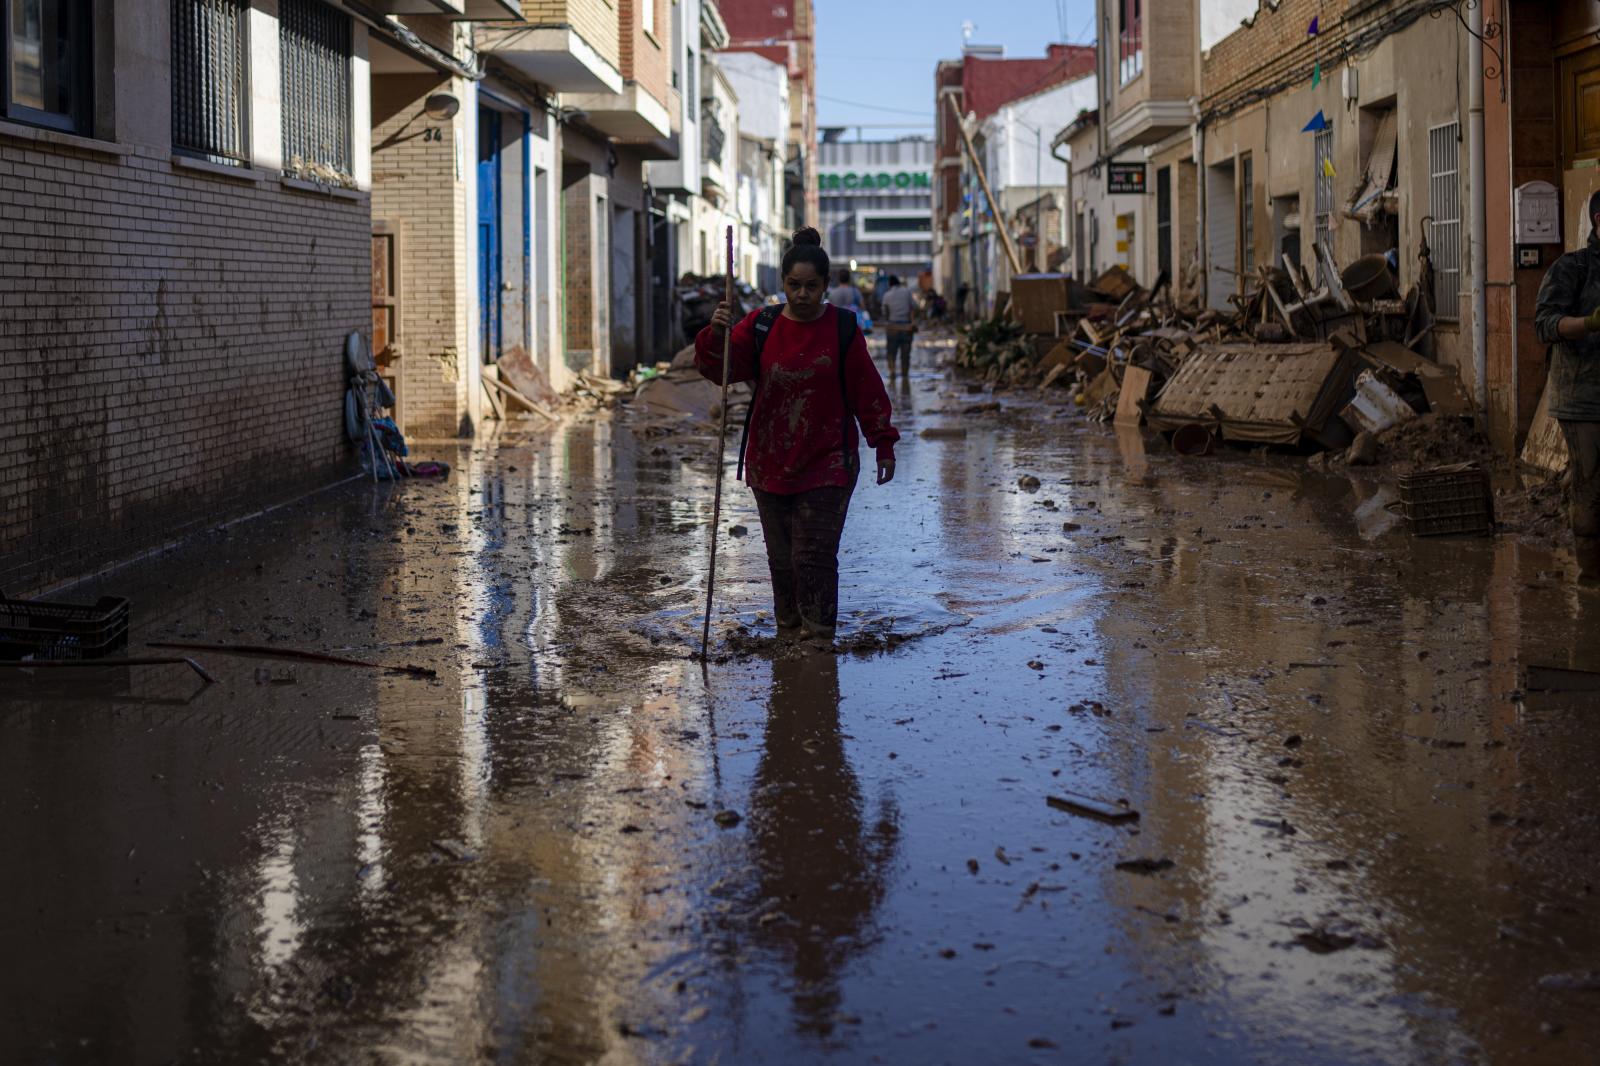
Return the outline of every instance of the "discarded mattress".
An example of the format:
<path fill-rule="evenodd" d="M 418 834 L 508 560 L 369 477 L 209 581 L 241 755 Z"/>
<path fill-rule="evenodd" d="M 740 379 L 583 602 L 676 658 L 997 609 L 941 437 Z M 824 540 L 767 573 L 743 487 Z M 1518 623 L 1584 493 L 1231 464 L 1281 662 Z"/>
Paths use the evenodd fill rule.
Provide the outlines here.
<path fill-rule="evenodd" d="M 1354 354 L 1321 342 L 1277 345 L 1228 344 L 1200 346 L 1168 381 L 1147 413 L 1149 425 L 1167 433 L 1187 424 L 1203 424 L 1225 440 L 1296 445 L 1307 439 L 1327 447 L 1341 447 L 1349 438 L 1349 428 L 1335 415 L 1353 396 L 1355 375 L 1362 366 Z"/>

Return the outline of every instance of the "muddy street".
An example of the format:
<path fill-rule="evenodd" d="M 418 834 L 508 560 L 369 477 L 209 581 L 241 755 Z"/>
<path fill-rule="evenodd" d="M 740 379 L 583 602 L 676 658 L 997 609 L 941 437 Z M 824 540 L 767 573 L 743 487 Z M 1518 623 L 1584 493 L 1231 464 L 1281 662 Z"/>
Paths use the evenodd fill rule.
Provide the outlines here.
<path fill-rule="evenodd" d="M 0 681 L 0 942 L 1 1062 L 704 1062 L 1545 1063 L 1590 1061 L 1600 1052 L 1596 697 L 1519 692 L 1528 662 L 1600 668 L 1600 596 L 1564 579 L 1564 560 L 1507 538 L 1412 540 L 1389 510 L 1380 473 L 1312 474 L 1300 459 L 1238 451 L 1184 460 L 1162 442 L 1003 396 L 1002 411 L 972 416 L 935 343 L 918 347 L 912 380 L 891 387 L 904 437 L 893 484 L 857 488 L 842 554 L 840 653 L 775 645 L 758 520 L 748 490 L 730 484 L 722 523 L 750 533 L 721 541 L 714 663 L 696 663 L 713 471 L 705 438 L 643 438 L 618 414 L 437 455 L 457 463 L 447 483 L 349 482 L 73 589 L 76 600 L 111 592 L 134 599 L 134 640 L 279 645 L 433 669 L 436 679 L 322 664 L 192 653 L 219 682 L 162 666 Z M 1112 807 L 1102 818 L 1060 802 L 1075 793 Z"/>

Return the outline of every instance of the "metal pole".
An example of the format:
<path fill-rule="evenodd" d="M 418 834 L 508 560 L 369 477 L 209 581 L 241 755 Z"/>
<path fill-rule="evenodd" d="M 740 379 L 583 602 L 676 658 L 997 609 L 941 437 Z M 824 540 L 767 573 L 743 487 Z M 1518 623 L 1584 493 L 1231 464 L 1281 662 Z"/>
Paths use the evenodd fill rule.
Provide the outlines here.
<path fill-rule="evenodd" d="M 716 471 L 705 613 L 703 622 L 701 660 L 707 662 L 716 565 L 716 556 L 720 516 L 720 506 L 724 473 L 724 454 L 727 429 L 727 408 L 732 328 L 732 320 L 723 330 L 723 347 L 719 441 L 716 457 Z M 726 228 L 726 254 L 725 301 L 729 306 L 731 319 L 734 289 L 733 274 L 734 270 L 733 229 L 731 225 Z"/>
<path fill-rule="evenodd" d="M 1035 240 L 1034 265 L 1036 270 L 1042 270 L 1044 265 L 1041 259 L 1043 250 L 1042 231 L 1042 130 L 1035 126 L 1036 142 L 1035 159 L 1036 163 L 1035 202 Z"/>
<path fill-rule="evenodd" d="M 1013 275 L 1022 273 L 1020 260 L 1004 222 L 1003 213 L 999 208 L 990 188 L 985 169 L 977 156 L 964 122 L 956 107 L 953 97 L 947 97 L 950 109 L 955 116 L 967 154 L 977 175 L 998 230 Z"/>
<path fill-rule="evenodd" d="M 1469 166 L 1469 192 L 1472 212 L 1469 233 L 1471 260 L 1472 341 L 1475 403 L 1480 412 L 1486 417 L 1488 408 L 1486 294 L 1487 249 L 1484 238 L 1487 229 L 1485 183 L 1486 162 L 1484 138 L 1484 68 L 1482 47 L 1483 11 L 1481 2 L 1472 5 L 1468 13 L 1469 31 L 1477 38 L 1469 43 L 1469 121 L 1468 134 Z"/>

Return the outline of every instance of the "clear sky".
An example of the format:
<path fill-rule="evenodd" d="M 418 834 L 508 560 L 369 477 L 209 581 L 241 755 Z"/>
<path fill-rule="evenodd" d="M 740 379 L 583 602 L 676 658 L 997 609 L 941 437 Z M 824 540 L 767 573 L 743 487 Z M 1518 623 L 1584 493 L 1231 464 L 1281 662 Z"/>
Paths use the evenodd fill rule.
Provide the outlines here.
<path fill-rule="evenodd" d="M 891 125 L 905 122 L 901 128 L 864 129 L 863 136 L 870 139 L 920 132 L 933 134 L 933 68 L 940 59 L 959 57 L 963 41 L 963 22 L 973 22 L 972 43 L 1003 45 L 1009 57 L 1039 57 L 1051 42 L 1088 43 L 1094 39 L 1094 0 L 844 0 L 815 0 L 817 27 L 818 126 Z M 854 129 L 845 135 L 854 140 Z"/>

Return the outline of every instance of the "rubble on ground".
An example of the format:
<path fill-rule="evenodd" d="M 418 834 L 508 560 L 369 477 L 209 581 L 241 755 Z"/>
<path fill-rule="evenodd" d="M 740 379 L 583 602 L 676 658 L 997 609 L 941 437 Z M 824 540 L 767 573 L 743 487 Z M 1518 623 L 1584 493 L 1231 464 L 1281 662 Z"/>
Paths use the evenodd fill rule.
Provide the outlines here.
<path fill-rule="evenodd" d="M 1086 283 L 1062 274 L 1019 275 L 993 315 L 966 328 L 958 347 L 957 365 L 995 392 L 1033 389 L 1043 400 L 1074 405 L 1093 421 L 1151 425 L 1169 436 L 1188 424 L 1198 425 L 1218 441 L 1282 445 L 1343 457 L 1361 432 L 1376 438 L 1378 448 L 1363 440 L 1359 462 L 1456 462 L 1480 457 L 1471 426 L 1473 407 L 1454 369 L 1432 358 L 1433 313 L 1424 287 L 1415 284 L 1402 297 L 1384 257 L 1368 256 L 1340 270 L 1325 239 L 1316 246 L 1316 277 L 1292 261 L 1258 269 L 1229 300 L 1230 310 L 1203 309 L 1177 299 L 1165 274 L 1148 289 L 1119 265 Z M 1390 435 L 1398 423 L 1418 423 L 1406 433 Z M 1138 395 L 1122 398 L 1131 382 Z"/>
<path fill-rule="evenodd" d="M 1474 404 L 1455 368 L 1435 360 L 1430 286 L 1416 283 L 1401 295 L 1388 259 L 1373 254 L 1340 269 L 1325 238 L 1315 247 L 1316 275 L 1286 257 L 1281 265 L 1259 267 L 1229 299 L 1230 309 L 1201 308 L 1177 299 L 1164 273 L 1148 289 L 1119 265 L 1086 283 L 1065 274 L 1019 274 L 999 297 L 995 314 L 967 326 L 958 339 L 956 365 L 988 395 L 965 406 L 963 414 L 993 409 L 992 393 L 1021 393 L 1080 412 L 1089 420 L 1126 426 L 1147 425 L 1181 444 L 1183 454 L 1207 455 L 1218 442 L 1283 447 L 1307 453 L 1312 468 L 1381 467 L 1394 478 L 1465 464 L 1493 472 L 1500 526 L 1542 538 L 1560 533 L 1565 494 L 1560 478 L 1566 466 L 1565 445 L 1542 403 L 1520 461 L 1534 474 L 1518 478 L 1476 426 Z M 1423 278 L 1433 269 L 1424 257 Z"/>

